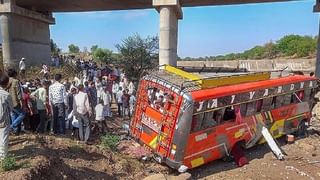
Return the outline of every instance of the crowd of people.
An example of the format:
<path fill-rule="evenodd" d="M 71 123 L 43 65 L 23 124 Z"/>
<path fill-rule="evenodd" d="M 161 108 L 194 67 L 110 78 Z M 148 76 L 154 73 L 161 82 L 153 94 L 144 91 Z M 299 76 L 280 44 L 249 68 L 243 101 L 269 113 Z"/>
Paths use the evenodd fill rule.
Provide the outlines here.
<path fill-rule="evenodd" d="M 64 136 L 66 133 L 66 129 L 70 129 L 73 135 L 79 138 L 80 142 L 87 143 L 90 135 L 91 124 L 94 122 L 98 124 L 99 130 L 103 133 L 109 130 L 108 126 L 108 122 L 112 121 L 113 117 L 118 116 L 124 118 L 130 118 L 133 113 L 135 102 L 135 95 L 136 91 L 135 84 L 127 79 L 126 75 L 117 66 L 99 66 L 93 61 L 86 61 L 74 60 L 73 62 L 80 72 L 73 78 L 65 78 L 60 74 L 51 75 L 48 65 L 42 64 L 42 69 L 39 73 L 39 78 L 29 79 L 25 79 L 25 74 L 27 70 L 24 57 L 19 64 L 19 73 L 14 69 L 10 69 L 0 74 L 0 101 L 2 104 L 2 110 L 0 107 L 0 140 L 0 158 L 4 158 L 8 150 L 8 134 L 17 135 L 24 131 L 38 133 L 50 133 Z M 112 112 L 112 103 L 117 110 Z"/>

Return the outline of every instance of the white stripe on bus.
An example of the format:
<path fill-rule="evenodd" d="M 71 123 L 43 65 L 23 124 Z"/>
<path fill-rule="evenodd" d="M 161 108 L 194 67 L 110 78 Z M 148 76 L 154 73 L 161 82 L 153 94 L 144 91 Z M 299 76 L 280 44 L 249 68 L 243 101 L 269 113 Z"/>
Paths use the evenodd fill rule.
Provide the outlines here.
<path fill-rule="evenodd" d="M 183 158 L 186 159 L 187 159 L 198 155 L 211 150 L 217 148 L 221 146 L 223 146 L 227 155 L 229 156 L 229 152 L 228 151 L 225 143 L 224 143 L 217 145 L 203 150 L 198 152 L 185 157 Z"/>

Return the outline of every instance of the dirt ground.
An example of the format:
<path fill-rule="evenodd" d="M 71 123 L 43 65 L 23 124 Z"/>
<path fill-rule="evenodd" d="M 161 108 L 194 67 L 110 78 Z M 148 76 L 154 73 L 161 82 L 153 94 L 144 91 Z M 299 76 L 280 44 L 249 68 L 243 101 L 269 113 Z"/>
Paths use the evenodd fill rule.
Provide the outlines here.
<path fill-rule="evenodd" d="M 18 164 L 24 166 L 18 170 L 0 173 L 0 179 L 15 179 L 43 179 L 45 180 L 70 179 L 141 179 L 153 173 L 160 173 L 169 174 L 169 168 L 152 162 L 145 162 L 121 152 L 113 151 L 104 148 L 99 145 L 99 138 L 93 137 L 92 136 L 91 141 L 94 145 L 89 145 L 83 144 L 68 135 L 64 136 L 44 135 L 37 135 L 28 133 L 18 136 L 11 136 L 9 143 L 9 154 L 15 155 Z M 113 127 L 117 127 L 117 123 L 113 123 Z"/>
<path fill-rule="evenodd" d="M 17 163 L 24 166 L 14 171 L 4 172 L 0 173 L 0 179 L 10 180 L 29 179 L 59 180 L 64 179 L 76 180 L 89 179 L 142 179 L 151 175 L 160 173 L 166 176 L 177 176 L 178 173 L 164 165 L 160 165 L 153 161 L 144 161 L 125 153 L 129 151 L 121 149 L 117 152 L 113 152 L 100 146 L 98 136 L 94 135 L 91 139 L 92 145 L 82 144 L 70 136 L 37 135 L 27 133 L 19 136 L 11 136 L 9 146 L 10 148 L 9 153 L 15 155 L 17 159 Z M 192 179 L 253 179 L 272 179 L 277 180 L 282 179 L 313 180 L 320 179 L 320 139 L 319 132 L 313 128 L 309 130 L 310 133 L 308 137 L 296 140 L 294 144 L 286 144 L 284 138 L 278 140 L 287 155 L 284 161 L 277 160 L 270 151 L 266 144 L 257 146 L 246 151 L 245 154 L 250 161 L 248 165 L 239 168 L 232 162 L 227 162 L 219 160 L 187 172 L 192 175 Z M 129 122 L 118 118 L 110 124 L 114 131 L 121 132 L 123 124 Z M 121 144 L 127 144 L 131 143 L 137 146 L 132 140 L 123 140 Z M 318 120 L 314 122 L 320 124 Z"/>

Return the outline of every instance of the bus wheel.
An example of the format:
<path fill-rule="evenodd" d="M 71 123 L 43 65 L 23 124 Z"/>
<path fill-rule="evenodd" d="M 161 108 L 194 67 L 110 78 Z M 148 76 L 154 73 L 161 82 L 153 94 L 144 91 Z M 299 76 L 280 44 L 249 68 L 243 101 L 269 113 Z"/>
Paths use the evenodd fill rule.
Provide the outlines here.
<path fill-rule="evenodd" d="M 306 137 L 308 135 L 306 123 L 306 120 L 301 120 L 299 123 L 297 133 L 296 133 L 298 137 Z"/>
<path fill-rule="evenodd" d="M 226 156 L 222 158 L 223 161 L 228 162 L 233 162 L 234 161 L 234 157 L 231 155 L 227 156 Z"/>
<path fill-rule="evenodd" d="M 244 165 L 249 163 L 249 162 L 244 153 L 244 149 L 242 145 L 241 141 L 237 143 L 232 147 L 232 149 L 230 153 L 233 156 L 234 160 L 234 161 L 238 167 L 240 167 L 244 166 Z"/>

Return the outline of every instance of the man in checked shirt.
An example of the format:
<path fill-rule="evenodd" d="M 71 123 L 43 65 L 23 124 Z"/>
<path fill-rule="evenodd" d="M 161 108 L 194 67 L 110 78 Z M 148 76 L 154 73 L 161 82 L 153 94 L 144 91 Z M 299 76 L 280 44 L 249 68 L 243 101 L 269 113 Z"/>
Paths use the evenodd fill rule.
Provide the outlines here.
<path fill-rule="evenodd" d="M 66 89 L 64 85 L 60 83 L 62 76 L 61 74 L 56 74 L 55 77 L 55 81 L 49 88 L 49 101 L 51 105 L 52 109 L 53 123 L 53 130 L 55 134 L 65 134 L 65 107 L 67 104 L 67 96 Z"/>

